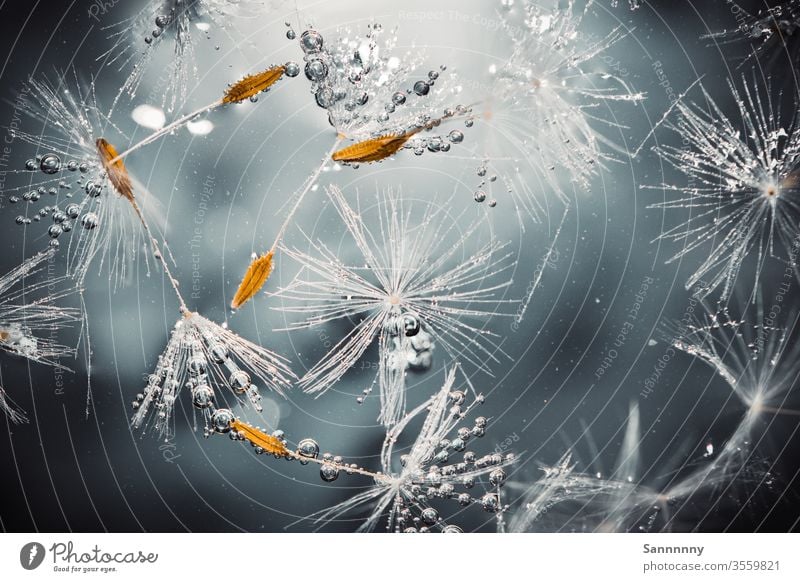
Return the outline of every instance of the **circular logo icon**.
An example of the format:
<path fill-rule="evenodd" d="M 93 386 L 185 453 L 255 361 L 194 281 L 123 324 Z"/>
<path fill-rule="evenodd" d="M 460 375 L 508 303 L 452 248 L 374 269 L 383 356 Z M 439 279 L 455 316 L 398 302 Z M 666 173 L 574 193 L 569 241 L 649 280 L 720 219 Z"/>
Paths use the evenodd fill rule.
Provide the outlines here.
<path fill-rule="evenodd" d="M 20 562 L 22 567 L 27 570 L 33 570 L 39 567 L 42 563 L 45 557 L 46 552 L 44 546 L 37 542 L 30 542 L 23 546 L 20 552 Z"/>

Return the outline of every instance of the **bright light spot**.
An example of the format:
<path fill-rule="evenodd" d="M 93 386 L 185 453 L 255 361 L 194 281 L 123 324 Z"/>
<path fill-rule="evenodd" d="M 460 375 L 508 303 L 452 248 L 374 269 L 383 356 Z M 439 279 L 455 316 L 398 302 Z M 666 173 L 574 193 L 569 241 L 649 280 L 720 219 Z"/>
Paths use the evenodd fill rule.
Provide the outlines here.
<path fill-rule="evenodd" d="M 187 128 L 190 133 L 197 135 L 202 136 L 210 134 L 214 130 L 214 126 L 212 122 L 204 119 L 204 120 L 195 121 L 191 121 L 187 124 Z"/>
<path fill-rule="evenodd" d="M 705 457 L 709 457 L 713 455 L 714 451 L 714 447 L 712 443 L 708 443 L 706 446 L 706 452 Z"/>
<path fill-rule="evenodd" d="M 163 127 L 166 121 L 165 115 L 162 109 L 146 104 L 136 106 L 131 115 L 133 120 L 139 125 L 152 130 L 157 130 Z"/>
<path fill-rule="evenodd" d="M 195 24 L 198 29 L 204 32 L 206 32 L 211 29 L 210 28 L 210 24 L 205 22 L 198 22 Z"/>

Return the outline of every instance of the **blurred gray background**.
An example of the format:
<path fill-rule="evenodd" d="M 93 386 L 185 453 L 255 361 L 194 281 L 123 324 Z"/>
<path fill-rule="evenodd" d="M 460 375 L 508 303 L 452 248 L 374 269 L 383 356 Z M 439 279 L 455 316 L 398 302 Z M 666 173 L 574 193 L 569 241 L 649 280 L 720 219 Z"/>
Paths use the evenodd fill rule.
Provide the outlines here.
<path fill-rule="evenodd" d="M 568 190 L 572 207 L 556 247 L 558 253 L 517 332 L 501 317 L 490 322 L 510 357 L 493 367 L 494 377 L 466 368 L 474 385 L 488 397 L 479 413 L 491 418 L 490 429 L 475 450 L 489 452 L 509 438 L 522 459 L 512 470 L 512 480 L 525 483 L 541 475 L 537 463 L 552 463 L 572 447 L 581 470 L 608 473 L 620 448 L 630 404 L 638 401 L 643 424 L 641 483 L 650 485 L 702 458 L 708 444 L 721 448 L 743 413 L 728 389 L 707 367 L 682 354 L 669 361 L 653 392 L 643 396 L 644 383 L 667 348 L 657 333 L 663 319 L 680 319 L 690 298 L 682 285 L 701 257 L 664 265 L 677 248 L 652 242 L 663 229 L 682 222 L 681 213 L 647 209 L 664 194 L 641 186 L 679 178 L 646 148 L 636 161 L 621 157 L 594 180 L 590 191 Z M 170 444 L 129 427 L 130 405 L 163 348 L 178 314 L 173 298 L 157 269 L 147 277 L 143 265 L 129 286 L 115 291 L 94 268 L 87 283 L 93 356 L 91 409 L 86 417 L 86 371 L 80 361 L 58 390 L 52 369 L 2 357 L 2 385 L 29 414 L 32 423 L 13 427 L 0 418 L 1 528 L 6 531 L 281 531 L 298 519 L 340 501 L 369 485 L 363 478 L 343 475 L 333 484 L 322 483 L 315 468 L 253 455 L 251 448 L 222 437 L 204 439 L 185 398 L 177 416 L 178 434 Z M 326 113 L 316 106 L 303 76 L 282 82 L 256 103 L 226 108 L 208 116 L 215 129 L 203 138 L 182 130 L 129 157 L 127 166 L 159 200 L 166 214 L 166 236 L 177 261 L 176 274 L 188 287 L 196 270 L 202 290 L 190 307 L 287 357 L 300 376 L 324 354 L 324 337 L 317 329 L 290 334 L 272 331 L 294 318 L 271 309 L 278 301 L 261 295 L 235 315 L 226 308 L 252 253 L 272 243 L 288 199 L 332 144 Z M 488 68 L 510 54 L 509 41 L 497 27 L 499 2 L 481 0 L 437 2 L 441 16 L 426 16 L 431 2 L 348 1 L 277 4 L 258 17 L 237 19 L 226 29 L 213 28 L 197 43 L 200 81 L 190 94 L 186 110 L 215 100 L 224 84 L 269 63 L 302 59 L 297 43 L 286 40 L 284 21 L 310 23 L 332 39 L 336 25 L 349 24 L 363 32 L 370 21 L 398 27 L 399 45 L 427 47 L 430 68 L 443 64 L 458 71 L 466 88 L 464 102 L 482 98 L 470 89 L 488 81 Z M 669 104 L 652 64 L 660 61 L 672 87 L 680 93 L 702 74 L 706 86 L 729 112 L 732 104 L 724 79 L 750 69 L 737 69 L 749 50 L 746 45 L 713 46 L 700 35 L 737 25 L 727 2 L 650 0 L 633 12 L 625 1 L 598 0 L 584 21 L 586 29 L 599 37 L 617 25 L 631 32 L 609 51 L 608 65 L 623 67 L 626 81 L 649 96 L 643 105 L 618 104 L 597 114 L 627 127 L 603 129 L 623 150 L 637 148 Z M 14 96 L 28 76 L 50 75 L 73 67 L 85 78 L 96 77 L 97 98 L 108 109 L 126 73 L 95 60 L 111 46 L 104 29 L 141 9 L 139 0 L 97 5 L 91 0 L 11 1 L 1 3 L 0 126 L 11 123 Z M 479 119 L 452 156 L 399 154 L 393 162 L 323 174 L 321 184 L 334 183 L 367 199 L 378 189 L 401 186 L 405 197 L 452 205 L 452 216 L 466 224 L 482 216 L 488 233 L 510 242 L 519 259 L 507 298 L 521 298 L 551 238 L 561 210 L 522 232 L 501 189 L 495 209 L 473 202 L 477 164 L 455 156 L 493 156 L 485 130 Z M 286 401 L 265 393 L 264 419 L 248 419 L 285 430 L 291 442 L 313 436 L 323 449 L 376 469 L 383 433 L 377 422 L 376 397 L 359 406 L 354 399 L 373 378 L 369 369 L 355 371 L 319 400 L 295 390 Z M 672 526 L 679 530 L 783 531 L 797 527 L 797 417 L 783 417 L 765 425 L 757 454 L 773 463 L 773 485 L 730 494 L 733 504 L 690 503 Z M 44 225 L 16 226 L 17 211 L 4 200 L 0 221 L 4 252 L 0 260 L 4 272 L 46 244 Z M 319 190 L 308 197 L 296 219 L 305 232 L 335 247 L 349 242 Z M 599 381 L 595 374 L 646 278 L 653 278 L 637 322 L 615 361 Z M 447 359 L 439 348 L 432 371 L 409 377 L 409 401 L 415 406 L 440 385 Z M 139 96 L 158 93 L 158 80 L 168 66 L 169 48 L 165 45 L 145 76 Z M 133 140 L 144 135 L 129 116 L 139 99 L 118 103 L 114 120 Z M 493 531 L 490 517 L 475 509 L 458 517 L 464 529 Z M 794 92 L 786 59 L 773 63 L 774 88 Z M 289 282 L 297 267 L 279 258 L 270 286 Z M 16 140 L 9 162 L 21 168 L 34 151 Z M 358 518 L 326 525 L 325 531 L 353 531 Z M 348 329 L 333 324 L 321 331 L 335 339 Z M 298 230 L 290 230 L 287 241 L 303 246 Z M 313 526 L 300 522 L 288 531 L 306 531 Z M 664 130 L 657 139 L 676 140 Z M 755 10 L 762 2 L 740 3 Z"/>

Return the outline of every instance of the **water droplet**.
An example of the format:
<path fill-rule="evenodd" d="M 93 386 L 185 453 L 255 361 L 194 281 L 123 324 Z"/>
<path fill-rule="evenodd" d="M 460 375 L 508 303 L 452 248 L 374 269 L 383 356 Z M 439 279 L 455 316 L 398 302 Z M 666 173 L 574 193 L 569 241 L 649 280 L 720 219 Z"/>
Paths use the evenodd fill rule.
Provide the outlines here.
<path fill-rule="evenodd" d="M 464 136 L 463 132 L 457 130 L 453 130 L 448 134 L 448 139 L 453 143 L 457 144 L 463 142 Z"/>
<path fill-rule="evenodd" d="M 80 213 L 80 208 L 78 204 L 72 203 L 67 206 L 65 210 L 66 213 L 70 218 L 74 219 L 78 217 Z"/>
<path fill-rule="evenodd" d="M 498 486 L 504 483 L 507 477 L 506 472 L 501 468 L 497 468 L 490 473 L 489 476 L 490 483 L 495 486 Z"/>
<path fill-rule="evenodd" d="M 436 524 L 439 518 L 438 510 L 429 507 L 424 509 L 421 513 L 422 520 L 428 525 L 432 525 Z"/>
<path fill-rule="evenodd" d="M 309 438 L 305 438 L 298 443 L 297 453 L 298 455 L 312 459 L 316 459 L 319 454 L 320 448 L 318 444 L 315 440 Z M 306 464 L 309 462 L 307 461 L 301 461 L 301 463 Z"/>
<path fill-rule="evenodd" d="M 424 96 L 428 94 L 430 90 L 430 86 L 428 82 L 424 81 L 418 81 L 414 84 L 413 91 L 419 96 Z"/>
<path fill-rule="evenodd" d="M 229 381 L 232 389 L 237 393 L 241 394 L 245 392 L 251 383 L 251 379 L 248 373 L 242 370 L 237 370 L 231 374 Z"/>
<path fill-rule="evenodd" d="M 405 314 L 402 319 L 402 324 L 404 333 L 407 337 L 411 337 L 415 336 L 419 333 L 421 325 L 419 319 L 415 315 L 411 314 Z"/>
<path fill-rule="evenodd" d="M 331 464 L 326 463 L 321 466 L 320 471 L 320 476 L 323 481 L 330 482 L 334 481 L 338 478 L 339 474 L 339 468 Z"/>
<path fill-rule="evenodd" d="M 40 168 L 43 173 L 50 175 L 55 174 L 59 172 L 61 168 L 61 160 L 57 155 L 53 154 L 48 154 L 43 156 L 40 164 Z"/>
<path fill-rule="evenodd" d="M 231 410 L 227 409 L 218 409 L 211 415 L 211 424 L 214 431 L 218 433 L 225 433 L 229 432 L 231 428 L 231 424 L 235 418 L 235 417 Z"/>
<path fill-rule="evenodd" d="M 479 190 L 475 192 L 474 196 L 474 200 L 479 203 L 481 203 L 485 201 L 486 197 L 486 193 L 481 190 Z"/>
<path fill-rule="evenodd" d="M 82 226 L 87 230 L 91 230 L 97 227 L 99 223 L 99 219 L 98 215 L 93 212 L 89 212 L 84 215 L 81 220 Z"/>
<path fill-rule="evenodd" d="M 316 31 L 310 29 L 303 32 L 300 39 L 301 49 L 307 54 L 319 52 L 322 48 L 323 44 L 323 36 Z"/>
<path fill-rule="evenodd" d="M 498 511 L 500 507 L 499 499 L 497 495 L 493 493 L 486 493 L 481 499 L 481 505 L 484 511 L 494 513 Z"/>
<path fill-rule="evenodd" d="M 213 405 L 215 397 L 214 393 L 210 386 L 202 384 L 192 390 L 192 396 L 193 404 L 196 408 L 203 409 L 209 408 Z"/>
<path fill-rule="evenodd" d="M 310 59 L 305 66 L 305 76 L 311 81 L 318 82 L 324 79 L 328 73 L 328 67 L 321 59 Z"/>
<path fill-rule="evenodd" d="M 87 195 L 91 197 L 99 197 L 102 191 L 102 186 L 90 180 L 86 184 L 84 189 Z"/>
<path fill-rule="evenodd" d="M 292 61 L 285 63 L 285 72 L 286 76 L 291 78 L 295 77 L 299 74 L 300 70 L 298 63 Z"/>

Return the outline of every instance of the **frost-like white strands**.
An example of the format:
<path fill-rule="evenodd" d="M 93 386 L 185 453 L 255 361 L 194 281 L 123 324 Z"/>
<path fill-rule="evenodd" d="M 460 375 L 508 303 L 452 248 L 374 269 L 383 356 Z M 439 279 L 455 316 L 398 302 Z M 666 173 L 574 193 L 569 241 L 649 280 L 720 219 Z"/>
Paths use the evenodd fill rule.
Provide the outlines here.
<path fill-rule="evenodd" d="M 471 224 L 459 235 L 445 215 L 446 207 L 436 209 L 430 204 L 421 218 L 414 216 L 411 206 L 390 190 L 379 199 L 374 228 L 369 226 L 359 204 L 354 208 L 348 204 L 341 190 L 331 186 L 327 192 L 364 260 L 358 265 L 348 265 L 322 242 L 310 241 L 311 253 L 292 248 L 283 250 L 304 267 L 291 284 L 276 294 L 291 301 L 278 309 L 306 315 L 307 320 L 291 324 L 290 329 L 309 328 L 342 319 L 358 321 L 357 325 L 300 379 L 306 392 L 323 393 L 339 380 L 377 339 L 379 346 L 380 421 L 390 427 L 405 413 L 405 375 L 410 367 L 427 365 L 432 340 L 442 345 L 451 357 L 462 357 L 485 369 L 488 362 L 497 361 L 498 348 L 493 341 L 495 334 L 466 320 L 473 319 L 489 320 L 502 305 L 512 302 L 497 296 L 511 281 L 493 282 L 515 265 L 505 245 L 493 239 L 464 260 L 459 257 L 480 223 Z"/>
<path fill-rule="evenodd" d="M 259 381 L 266 388 L 281 395 L 289 388 L 295 376 L 290 370 L 286 359 L 264 348 L 245 340 L 234 333 L 196 313 L 188 312 L 176 324 L 164 352 L 160 355 L 154 372 L 148 378 L 147 385 L 132 404 L 135 410 L 132 422 L 137 429 L 145 424 L 149 415 L 155 415 L 155 428 L 160 435 L 169 438 L 174 434 L 173 415 L 178 395 L 182 388 L 190 390 L 194 407 L 201 411 L 204 418 L 206 435 L 217 427 L 227 427 L 232 419 L 231 412 L 228 408 L 217 409 L 218 399 L 227 397 L 220 390 L 229 391 L 235 398 L 244 397 L 257 411 L 261 412 L 259 387 L 253 383 Z"/>
<path fill-rule="evenodd" d="M 325 39 L 318 31 L 311 29 L 302 32 L 299 40 L 304 56 L 306 77 L 311 81 L 311 91 L 318 106 L 327 111 L 329 122 L 341 137 L 358 142 L 381 136 L 405 134 L 435 127 L 440 119 L 468 115 L 469 108 L 454 103 L 461 91 L 456 77 L 443 66 L 425 72 L 422 68 L 423 54 L 413 50 L 401 55 L 396 54 L 396 30 L 387 31 L 378 23 L 368 26 L 366 35 L 361 36 L 349 28 L 338 29 L 333 40 Z M 446 136 L 415 137 L 406 145 L 419 153 L 426 151 L 449 151 L 451 143 L 461 143 L 464 135 L 461 131 L 453 130 Z"/>
<path fill-rule="evenodd" d="M 20 97 L 21 109 L 44 127 L 41 132 L 16 131 L 15 136 L 35 146 L 37 155 L 28 160 L 20 173 L 31 176 L 27 184 L 8 190 L 10 202 L 18 204 L 24 201 L 32 211 L 32 203 L 46 196 L 47 202 L 32 218 L 20 215 L 15 218 L 18 225 L 26 225 L 35 222 L 50 222 L 47 230 L 52 246 L 66 246 L 67 272 L 81 287 L 94 260 L 99 259 L 99 271 L 108 270 L 109 277 L 117 285 L 124 283 L 131 274 L 131 265 L 143 241 L 141 224 L 135 212 L 150 211 L 154 201 L 144 188 L 131 178 L 121 163 L 111 166 L 107 163 L 116 150 L 111 142 L 124 142 L 128 140 L 98 107 L 93 82 L 84 88 L 78 83 L 71 89 L 63 79 L 58 84 L 31 79 Z M 78 187 L 80 198 L 73 201 L 73 187 Z M 61 244 L 64 238 L 69 238 L 66 245 Z M 20 197 L 14 192 L 25 191 Z"/>
<path fill-rule="evenodd" d="M 731 28 L 705 35 L 701 37 L 710 40 L 719 45 L 740 44 L 748 44 L 752 50 L 751 57 L 765 57 L 772 62 L 786 50 L 794 63 L 800 55 L 800 44 L 797 39 L 800 34 L 800 0 L 786 0 L 775 6 L 760 9 L 757 14 L 750 14 L 745 9 L 733 2 L 729 2 L 736 9 L 731 11 L 736 21 L 736 26 Z"/>
<path fill-rule="evenodd" d="M 437 501 L 455 501 L 462 507 L 477 505 L 490 514 L 505 511 L 498 492 L 508 477 L 504 468 L 515 461 L 514 455 L 494 453 L 480 457 L 466 448 L 471 439 L 484 436 L 488 422 L 485 417 L 476 417 L 471 427 L 463 424 L 475 405 L 484 400 L 479 394 L 470 404 L 466 403 L 467 396 L 462 390 L 454 390 L 456 367 L 448 372 L 441 390 L 427 402 L 416 408 L 388 431 L 381 451 L 381 471 L 375 478 L 375 483 L 366 490 L 335 506 L 311 516 L 318 523 L 325 523 L 367 506 L 372 509 L 358 531 L 372 531 L 383 516 L 387 517 L 386 530 L 398 532 L 439 531 L 451 533 L 460 532 L 461 528 L 453 524 L 448 525 L 433 504 Z M 396 447 L 404 431 L 419 417 L 426 415 L 412 446 L 397 458 Z M 491 491 L 478 495 L 468 492 L 482 483 Z M 459 460 L 452 460 L 458 454 Z"/>
<path fill-rule="evenodd" d="M 55 305 L 57 301 L 68 293 L 52 290 L 63 285 L 63 277 L 36 282 L 18 289 L 14 289 L 24 278 L 36 276 L 42 269 L 42 265 L 55 254 L 54 248 L 33 256 L 11 271 L 0 277 L 0 350 L 39 363 L 62 367 L 61 358 L 74 357 L 75 350 L 57 343 L 54 335 L 61 329 L 79 320 L 79 312 L 74 309 Z M 21 422 L 25 418 L 21 411 L 16 409 L 4 390 L 0 386 L 0 410 L 4 411 L 13 422 Z"/>
<path fill-rule="evenodd" d="M 661 184 L 660 188 L 679 193 L 679 198 L 651 206 L 655 208 L 691 210 L 692 216 L 685 222 L 662 233 L 659 239 L 681 243 L 683 248 L 667 262 L 673 262 L 705 248 L 710 248 L 709 254 L 686 283 L 686 289 L 698 287 L 698 296 L 704 297 L 721 286 L 721 301 L 728 301 L 746 257 L 752 253 L 756 262 L 753 288 L 758 284 L 762 268 L 767 257 L 783 260 L 796 273 L 796 256 L 800 239 L 798 196 L 800 192 L 800 133 L 797 126 L 798 116 L 796 109 L 788 123 L 783 123 L 771 97 L 754 83 L 752 88 L 743 80 L 743 97 L 733 83 L 728 82 L 738 107 L 740 121 L 728 119 L 706 91 L 703 106 L 682 101 L 677 104 L 677 119 L 669 121 L 667 126 L 689 144 L 685 149 L 667 145 L 656 147 L 657 154 L 688 178 L 685 184 Z"/>
<path fill-rule="evenodd" d="M 144 8 L 132 17 L 107 27 L 112 45 L 110 49 L 97 58 L 105 64 L 130 73 L 118 93 L 134 98 L 147 73 L 153 74 L 153 81 L 158 84 L 157 93 L 161 100 L 161 107 L 171 111 L 184 104 L 189 90 L 198 79 L 198 71 L 195 56 L 197 38 L 207 36 L 211 26 L 222 31 L 232 18 L 264 6 L 265 2 L 257 0 L 149 0 Z M 172 51 L 171 63 L 163 70 L 150 70 L 149 64 L 155 53 L 163 45 Z"/>
<path fill-rule="evenodd" d="M 743 321 L 732 319 L 726 311 L 718 313 L 709 309 L 704 321 L 696 321 L 680 330 L 672 340 L 672 345 L 709 365 L 729 386 L 746 411 L 737 432 L 728 442 L 721 454 L 732 454 L 736 448 L 740 449 L 750 440 L 757 421 L 765 415 L 784 414 L 796 415 L 800 413 L 788 407 L 797 387 L 800 376 L 800 346 L 795 342 L 789 341 L 789 331 L 775 327 L 770 315 L 766 315 L 759 301 L 756 311 L 757 324 L 750 324 Z M 796 311 L 787 319 L 796 324 L 797 315 Z"/>
<path fill-rule="evenodd" d="M 692 498 L 698 495 L 714 499 L 723 490 L 731 497 L 735 485 L 751 486 L 771 479 L 764 466 L 736 435 L 716 454 L 707 453 L 702 460 L 685 462 L 676 470 L 661 470 L 656 477 L 645 480 L 641 474 L 641 435 L 638 410 L 633 406 L 615 468 L 609 476 L 578 472 L 569 452 L 554 466 L 542 466 L 543 476 L 530 485 L 508 484 L 511 489 L 524 487 L 523 503 L 510 514 L 509 527 L 510 532 L 538 532 L 571 531 L 591 532 L 670 531 L 681 521 L 681 511 L 694 509 Z"/>
<path fill-rule="evenodd" d="M 513 46 L 513 53 L 504 63 L 490 67 L 494 80 L 489 101 L 490 113 L 487 120 L 497 140 L 513 150 L 515 157 L 525 156 L 540 180 L 560 193 L 558 169 L 562 169 L 570 180 L 585 188 L 592 177 L 604 163 L 614 159 L 612 154 L 604 150 L 604 146 L 614 147 L 597 126 L 618 127 L 614 122 L 605 119 L 600 109 L 612 102 L 638 102 L 644 99 L 644 94 L 634 91 L 616 71 L 601 62 L 604 53 L 626 35 L 618 27 L 603 37 L 594 37 L 583 29 L 582 21 L 593 2 L 588 2 L 583 12 L 577 11 L 573 0 L 561 6 L 543 7 L 529 0 L 522 0 L 520 8 L 521 18 L 513 18 L 517 10 L 501 12 L 504 28 Z M 538 202 L 524 199 L 520 201 L 534 218 L 538 218 Z"/>
<path fill-rule="evenodd" d="M 577 472 L 570 453 L 566 453 L 555 466 L 541 466 L 542 477 L 526 488 L 521 507 L 512 512 L 508 530 L 513 533 L 560 530 L 562 526 L 569 531 L 579 530 L 584 531 L 591 522 L 591 528 L 619 531 L 621 525 L 618 517 L 611 519 L 608 510 L 621 500 L 636 494 L 636 485 L 625 481 L 602 478 Z M 605 524 L 601 529 L 598 524 Z M 607 526 L 613 523 L 613 527 Z"/>

